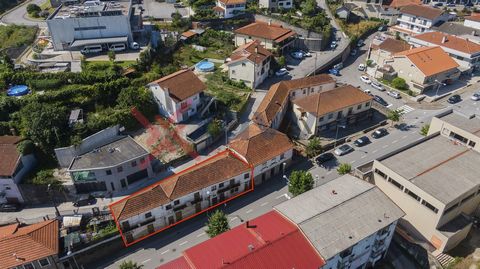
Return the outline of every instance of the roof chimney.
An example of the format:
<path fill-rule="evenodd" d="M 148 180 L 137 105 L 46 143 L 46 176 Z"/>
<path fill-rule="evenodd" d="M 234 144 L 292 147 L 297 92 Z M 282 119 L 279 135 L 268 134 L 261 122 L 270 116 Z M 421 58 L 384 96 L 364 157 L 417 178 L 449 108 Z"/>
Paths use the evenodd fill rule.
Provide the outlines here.
<path fill-rule="evenodd" d="M 258 46 L 255 46 L 255 53 L 258 54 Z"/>
<path fill-rule="evenodd" d="M 252 244 L 248 245 L 248 247 L 249 251 L 253 251 L 254 250 L 254 246 Z"/>
<path fill-rule="evenodd" d="M 442 43 L 441 41 L 442 44 L 446 42 L 447 41 L 447 37 L 445 36 L 442 37 Z"/>

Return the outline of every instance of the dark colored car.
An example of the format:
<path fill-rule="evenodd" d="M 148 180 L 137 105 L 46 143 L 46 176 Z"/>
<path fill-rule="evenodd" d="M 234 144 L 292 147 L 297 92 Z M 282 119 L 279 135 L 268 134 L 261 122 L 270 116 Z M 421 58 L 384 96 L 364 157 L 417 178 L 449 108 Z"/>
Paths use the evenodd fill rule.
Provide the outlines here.
<path fill-rule="evenodd" d="M 364 137 L 361 137 L 354 141 L 353 144 L 358 147 L 361 147 L 366 145 L 370 143 L 370 141 L 368 137 L 366 136 L 362 136 Z"/>
<path fill-rule="evenodd" d="M 328 152 L 323 154 L 322 154 L 316 158 L 316 161 L 318 165 L 320 165 L 331 160 L 335 159 L 335 157 L 332 153 Z"/>
<path fill-rule="evenodd" d="M 375 101 L 384 106 L 385 106 L 385 107 L 389 105 L 383 98 L 377 95 L 374 95 L 374 99 L 373 97 L 374 101 Z"/>
<path fill-rule="evenodd" d="M 338 76 L 340 75 L 340 73 L 338 69 L 331 69 L 330 68 L 329 73 L 333 75 Z"/>
<path fill-rule="evenodd" d="M 0 205 L 0 212 L 16 212 L 21 210 L 21 205 L 16 203 L 6 203 L 8 204 L 4 204 Z"/>
<path fill-rule="evenodd" d="M 377 130 L 373 132 L 371 136 L 376 139 L 380 138 L 387 135 L 388 133 L 388 131 L 384 128 L 381 128 L 377 129 Z"/>
<path fill-rule="evenodd" d="M 460 95 L 456 95 L 458 94 L 454 95 L 448 98 L 447 102 L 451 104 L 453 104 L 457 103 L 461 101 L 461 99 Z"/>
<path fill-rule="evenodd" d="M 78 197 L 73 204 L 75 207 L 79 207 L 88 205 L 92 205 L 96 203 L 96 198 L 90 195 L 82 195 Z"/>

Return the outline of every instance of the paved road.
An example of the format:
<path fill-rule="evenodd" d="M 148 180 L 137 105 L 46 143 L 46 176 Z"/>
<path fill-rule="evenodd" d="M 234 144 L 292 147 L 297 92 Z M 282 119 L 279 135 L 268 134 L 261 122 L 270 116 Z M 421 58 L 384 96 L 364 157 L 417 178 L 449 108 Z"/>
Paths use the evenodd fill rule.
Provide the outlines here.
<path fill-rule="evenodd" d="M 19 7 L 15 9 L 12 10 L 1 18 L 1 22 L 8 24 L 14 24 L 32 26 L 47 27 L 46 22 L 44 21 L 39 20 L 35 20 L 28 18 L 26 10 L 26 6 L 31 3 L 33 3 L 39 5 L 43 4 L 46 0 L 32 0 L 26 2 Z"/>
<path fill-rule="evenodd" d="M 175 8 L 172 4 L 164 2 L 158 2 L 154 0 L 143 0 L 143 4 L 137 5 L 134 6 L 142 6 L 145 10 L 143 14 L 144 17 L 152 17 L 158 19 L 164 19 L 171 20 L 171 14 L 176 12 L 177 11 L 183 16 L 187 16 L 189 12 L 186 8 Z"/>

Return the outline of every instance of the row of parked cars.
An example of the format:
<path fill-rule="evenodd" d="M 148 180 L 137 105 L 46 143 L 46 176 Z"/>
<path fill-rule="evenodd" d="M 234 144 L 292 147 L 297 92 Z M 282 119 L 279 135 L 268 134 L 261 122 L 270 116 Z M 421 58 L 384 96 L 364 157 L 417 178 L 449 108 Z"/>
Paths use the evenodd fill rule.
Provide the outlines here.
<path fill-rule="evenodd" d="M 86 45 L 81 51 L 82 54 L 91 54 L 100 53 L 104 50 L 104 46 L 102 45 Z M 114 43 L 116 44 L 111 44 L 108 48 L 109 51 L 119 52 L 127 49 L 126 45 L 123 43 Z M 135 50 L 141 49 L 138 43 L 133 41 L 130 45 L 130 49 Z"/>

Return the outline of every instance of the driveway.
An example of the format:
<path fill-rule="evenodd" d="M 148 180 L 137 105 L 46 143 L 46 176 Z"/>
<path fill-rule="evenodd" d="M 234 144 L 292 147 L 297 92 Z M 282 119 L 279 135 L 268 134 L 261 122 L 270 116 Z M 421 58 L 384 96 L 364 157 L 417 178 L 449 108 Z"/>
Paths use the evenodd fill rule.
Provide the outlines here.
<path fill-rule="evenodd" d="M 30 26 L 47 27 L 47 25 L 45 21 L 41 20 L 34 20 L 29 18 L 26 11 L 26 6 L 31 3 L 39 5 L 43 4 L 46 0 L 30 0 L 32 1 L 27 1 L 23 4 L 13 9 L 9 12 L 3 16 L 2 15 L 1 22 L 2 22 L 6 24 L 14 24 Z"/>

